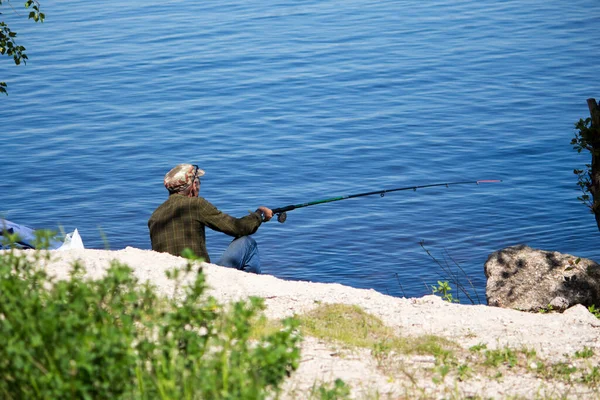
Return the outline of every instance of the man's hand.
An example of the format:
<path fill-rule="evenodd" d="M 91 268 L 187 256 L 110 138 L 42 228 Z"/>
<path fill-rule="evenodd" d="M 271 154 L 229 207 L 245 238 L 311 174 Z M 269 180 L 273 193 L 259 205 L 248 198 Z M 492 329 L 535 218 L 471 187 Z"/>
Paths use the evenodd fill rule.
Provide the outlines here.
<path fill-rule="evenodd" d="M 268 221 L 273 217 L 273 213 L 272 210 L 267 207 L 263 206 L 259 206 L 261 207 L 258 207 L 257 211 L 261 211 L 263 215 L 263 222 L 267 222 Z"/>

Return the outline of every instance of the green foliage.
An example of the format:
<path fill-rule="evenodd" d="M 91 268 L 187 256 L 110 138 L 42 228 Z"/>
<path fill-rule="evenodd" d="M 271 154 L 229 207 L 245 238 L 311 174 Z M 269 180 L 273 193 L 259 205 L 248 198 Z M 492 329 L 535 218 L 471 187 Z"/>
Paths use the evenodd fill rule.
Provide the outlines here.
<path fill-rule="evenodd" d="M 492 350 L 487 350 L 484 352 L 485 358 L 484 365 L 488 366 L 497 367 L 502 364 L 507 365 L 510 367 L 514 367 L 517 363 L 518 359 L 515 351 L 509 348 L 505 347 L 500 349 Z"/>
<path fill-rule="evenodd" d="M 468 379 L 472 376 L 473 372 L 473 369 L 469 366 L 465 364 L 458 365 L 457 376 L 459 380 L 460 381 L 464 381 Z"/>
<path fill-rule="evenodd" d="M 45 14 L 40 12 L 40 5 L 39 1 L 35 0 L 27 0 L 25 3 L 25 8 L 30 8 L 31 6 L 32 12 L 31 10 L 28 16 L 28 19 L 32 19 L 36 22 L 44 22 L 45 16 Z"/>
<path fill-rule="evenodd" d="M 436 289 L 440 289 L 443 297 L 445 301 L 461 303 L 460 295 L 464 295 L 471 304 L 483 304 L 476 288 L 472 281 L 458 262 L 445 250 L 442 261 L 435 257 L 425 246 L 425 241 L 419 243 L 422 248 L 440 269 L 444 273 L 440 280 L 445 283 L 438 282 L 438 287 L 433 286 L 434 294 Z M 456 297 L 450 295 L 451 285 L 456 288 Z M 469 285 L 464 284 L 465 279 Z"/>
<path fill-rule="evenodd" d="M 555 310 L 551 304 L 546 305 L 548 306 L 539 309 L 538 312 L 542 314 L 545 314 L 550 313 Z"/>
<path fill-rule="evenodd" d="M 551 368 L 553 372 L 556 376 L 560 376 L 564 379 L 568 381 L 570 380 L 571 375 L 577 372 L 577 367 L 567 362 L 559 362 L 557 363 L 552 365 Z"/>
<path fill-rule="evenodd" d="M 317 388 L 313 388 L 311 395 L 311 399 L 315 397 L 321 400 L 339 400 L 350 399 L 350 387 L 342 380 L 338 378 L 333 384 L 323 384 Z"/>
<path fill-rule="evenodd" d="M 586 150 L 593 154 L 598 151 L 597 147 L 598 145 L 597 140 L 598 134 L 596 129 L 592 128 L 592 121 L 591 117 L 586 119 L 580 119 L 575 125 L 576 132 L 574 137 L 571 141 L 571 144 L 575 150 L 579 153 Z M 592 185 L 591 175 L 592 169 L 591 164 L 585 164 L 585 169 L 574 169 L 574 173 L 579 178 L 577 183 L 582 193 L 583 194 L 577 198 L 594 212 L 594 205 L 592 197 L 590 195 L 590 189 Z"/>
<path fill-rule="evenodd" d="M 586 346 L 580 351 L 576 351 L 574 355 L 576 359 L 577 358 L 591 358 L 594 354 L 594 353 L 593 349 Z"/>
<path fill-rule="evenodd" d="M 438 286 L 433 285 L 432 288 L 434 294 L 437 294 L 444 300 L 451 303 L 458 302 L 458 300 L 453 298 L 452 294 L 450 293 L 452 289 L 448 281 L 438 281 Z"/>
<path fill-rule="evenodd" d="M 595 306 L 596 305 L 592 305 L 588 307 L 588 311 L 594 315 L 596 317 L 600 319 L 600 309 Z"/>
<path fill-rule="evenodd" d="M 16 65 L 20 65 L 21 61 L 25 63 L 27 57 L 24 53 L 25 47 L 17 45 L 14 40 L 17 35 L 15 32 L 11 31 L 9 27 L 4 22 L 0 22 L 0 54 L 5 55 L 5 54 L 12 57 Z"/>
<path fill-rule="evenodd" d="M 575 137 L 571 140 L 571 144 L 576 151 L 580 154 L 583 150 L 587 150 L 591 152 L 594 150 L 594 131 L 591 127 L 592 121 L 591 117 L 586 119 L 580 119 L 575 125 L 576 132 L 575 133 Z"/>
<path fill-rule="evenodd" d="M 28 58 L 25 53 L 26 47 L 16 44 L 15 40 L 17 33 L 11 30 L 7 24 L 3 21 L 0 21 L 0 55 L 6 55 L 13 58 L 13 60 L 16 65 L 25 64 Z M 27 0 L 25 3 L 25 8 L 31 9 L 28 16 L 28 19 L 32 19 L 36 22 L 43 22 L 45 19 L 45 14 L 40 11 L 40 3 L 35 0 Z M 0 82 L 0 93 L 4 93 L 7 94 L 7 84 L 4 82 Z M 9 4 L 11 0 L 4 0 L 4 3 Z M 0 0 L 0 7 L 3 3 L 3 0 Z"/>
<path fill-rule="evenodd" d="M 484 343 L 480 343 L 478 344 L 473 346 L 469 348 L 470 351 L 474 353 L 481 352 L 479 351 L 483 350 L 487 349 L 487 345 Z"/>
<path fill-rule="evenodd" d="M 22 252 L 12 250 L 0 253 L 0 399 L 47 399 L 70 398 L 93 399 L 263 399 L 278 393 L 281 383 L 298 366 L 300 337 L 297 330 L 298 322 L 293 319 L 284 320 L 282 329 L 251 341 L 252 322 L 258 318 L 263 307 L 262 299 L 255 298 L 226 307 L 204 294 L 206 286 L 203 273 L 192 271 L 195 264 L 190 262 L 185 268 L 171 271 L 170 275 L 179 287 L 186 278 L 192 278 L 190 285 L 184 286 L 185 297 L 181 300 L 161 298 L 150 284 L 140 284 L 128 266 L 113 262 L 103 278 L 93 280 L 85 277 L 85 268 L 78 264 L 73 265 L 68 280 L 57 280 L 49 276 L 43 268 L 48 252 Z"/>
<path fill-rule="evenodd" d="M 441 365 L 437 365 L 434 369 L 437 374 L 440 376 L 436 375 L 432 376 L 432 380 L 435 384 L 439 384 L 443 382 L 446 376 L 450 371 L 450 366 L 446 364 L 439 364 Z"/>
<path fill-rule="evenodd" d="M 581 381 L 582 382 L 588 385 L 596 387 L 600 382 L 600 367 L 596 366 L 592 367 L 590 371 L 582 374 Z"/>

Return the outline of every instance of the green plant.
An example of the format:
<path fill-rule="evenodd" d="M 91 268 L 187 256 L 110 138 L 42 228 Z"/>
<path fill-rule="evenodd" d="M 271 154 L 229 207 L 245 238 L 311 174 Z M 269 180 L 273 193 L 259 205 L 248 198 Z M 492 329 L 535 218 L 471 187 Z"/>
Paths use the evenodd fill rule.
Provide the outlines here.
<path fill-rule="evenodd" d="M 296 319 L 284 320 L 281 329 L 252 340 L 252 325 L 258 319 L 263 308 L 263 299 L 256 298 L 234 303 L 227 307 L 204 295 L 206 286 L 202 272 L 196 273 L 194 263 L 190 262 L 183 268 L 171 271 L 169 275 L 186 294 L 181 300 L 160 297 L 150 284 L 140 284 L 128 266 L 113 262 L 101 279 L 86 279 L 84 265 L 74 264 L 68 280 L 55 280 L 42 268 L 51 253 L 42 251 L 30 253 L 11 250 L 0 254 L 0 397 L 6 399 L 52 399 L 56 398 L 111 399 L 115 398 L 142 399 L 208 398 L 215 399 L 263 399 L 277 393 L 283 380 L 298 366 L 300 337 Z"/>
<path fill-rule="evenodd" d="M 550 304 L 547 305 L 547 306 L 538 310 L 539 313 L 544 314 L 549 313 L 553 311 L 553 306 Z"/>
<path fill-rule="evenodd" d="M 460 381 L 464 381 L 471 377 L 473 371 L 471 367 L 465 364 L 462 364 L 458 366 L 457 374 Z"/>
<path fill-rule="evenodd" d="M 437 365 L 434 369 L 434 370 L 439 376 L 435 375 L 432 377 L 432 381 L 436 384 L 439 384 L 443 382 L 446 376 L 450 371 L 450 366 L 446 364 L 440 364 L 442 365 Z"/>
<path fill-rule="evenodd" d="M 518 360 L 517 355 L 515 351 L 507 347 L 503 348 L 494 350 L 486 350 L 484 354 L 485 358 L 484 365 L 488 366 L 497 367 L 502 364 L 508 365 L 509 367 L 513 367 L 517 364 Z"/>
<path fill-rule="evenodd" d="M 574 172 L 577 176 L 577 182 L 582 194 L 578 199 L 588 207 L 595 217 L 598 229 L 600 229 L 600 107 L 594 98 L 588 98 L 587 102 L 590 113 L 590 118 L 580 119 L 575 125 L 575 137 L 570 141 L 574 149 L 579 153 L 585 150 L 590 152 L 591 156 L 591 163 L 585 164 L 585 169 L 574 169 Z"/>
<path fill-rule="evenodd" d="M 484 343 L 480 343 L 478 344 L 473 346 L 469 348 L 470 351 L 475 353 L 480 351 L 483 350 L 487 349 L 487 345 Z"/>
<path fill-rule="evenodd" d="M 381 368 L 385 366 L 386 362 L 388 362 L 392 349 L 392 344 L 390 340 L 382 340 L 382 341 L 374 343 L 372 347 L 371 353 L 377 362 L 377 365 Z"/>
<path fill-rule="evenodd" d="M 15 40 L 17 33 L 11 30 L 7 24 L 3 21 L 0 21 L 0 55 L 6 55 L 13 58 L 13 60 L 16 65 L 25 64 L 28 58 L 25 53 L 26 47 L 16 44 Z M 29 12 L 28 18 L 32 19 L 36 22 L 43 22 L 45 18 L 45 14 L 40 11 L 40 3 L 36 0 L 27 0 L 25 3 L 25 8 L 31 8 L 32 11 Z M 4 82 L 0 82 L 0 93 L 3 93 L 7 94 L 7 84 Z M 3 3 L 9 3 L 9 0 L 0 0 L 0 7 Z"/>
<path fill-rule="evenodd" d="M 600 309 L 595 306 L 596 305 L 592 305 L 588 307 L 588 311 L 594 315 L 596 317 L 600 319 Z"/>
<path fill-rule="evenodd" d="M 586 346 L 580 351 L 576 351 L 574 355 L 576 359 L 577 358 L 591 358 L 594 354 L 594 353 L 593 349 Z"/>
<path fill-rule="evenodd" d="M 315 397 L 321 400 L 342 400 L 350 398 L 350 387 L 342 380 L 338 378 L 333 384 L 321 384 L 318 388 L 314 386 L 311 392 L 311 397 L 314 398 Z"/>
<path fill-rule="evenodd" d="M 590 371 L 582 374 L 581 380 L 582 382 L 591 386 L 597 386 L 600 382 L 600 367 L 594 366 Z"/>
<path fill-rule="evenodd" d="M 570 380 L 570 378 L 573 373 L 577 372 L 577 367 L 567 362 L 559 362 L 557 363 L 552 365 L 551 368 L 553 372 L 556 376 L 559 376 L 568 381 Z"/>
<path fill-rule="evenodd" d="M 462 293 L 467 298 L 471 304 L 480 304 L 482 303 L 477 290 L 472 281 L 458 262 L 446 251 L 442 261 L 438 260 L 425 246 L 425 242 L 421 241 L 419 244 L 427 254 L 441 270 L 445 274 L 441 281 L 448 280 L 457 288 L 457 293 L 456 298 L 450 295 L 451 302 L 461 303 L 460 297 Z M 465 280 L 468 282 L 468 287 L 460 281 Z M 438 285 L 441 283 L 438 280 Z M 448 283 L 448 288 L 451 286 Z M 448 260 L 449 260 L 453 263 L 451 264 Z M 454 271 L 452 266 L 452 265 L 454 265 Z"/>
<path fill-rule="evenodd" d="M 595 138 L 596 131 L 592 128 L 592 119 L 589 118 L 581 119 L 575 124 L 575 135 L 571 142 L 571 144 L 575 150 L 579 153 L 585 150 L 592 152 L 594 152 Z M 591 184 L 591 164 L 585 164 L 585 169 L 574 169 L 574 174 L 576 174 L 578 178 L 578 185 L 582 193 L 582 194 L 578 199 L 593 211 L 593 202 L 589 195 Z"/>
<path fill-rule="evenodd" d="M 432 286 L 433 293 L 435 294 L 439 294 L 440 297 L 444 300 L 451 303 L 456 302 L 458 302 L 458 300 L 454 299 L 451 293 L 452 289 L 448 281 L 438 281 L 438 286 Z"/>

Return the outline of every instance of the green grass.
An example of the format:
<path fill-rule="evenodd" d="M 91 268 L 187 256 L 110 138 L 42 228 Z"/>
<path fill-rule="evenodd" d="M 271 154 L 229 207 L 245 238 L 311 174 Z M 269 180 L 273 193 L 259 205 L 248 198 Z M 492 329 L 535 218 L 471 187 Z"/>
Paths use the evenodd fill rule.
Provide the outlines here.
<path fill-rule="evenodd" d="M 449 340 L 434 335 L 425 335 L 417 337 L 398 337 L 393 329 L 385 325 L 380 318 L 366 312 L 356 305 L 338 304 L 324 304 L 307 313 L 297 316 L 300 322 L 300 328 L 304 335 L 310 336 L 339 343 L 348 347 L 358 347 L 381 351 L 393 351 L 398 354 L 415 354 L 439 356 L 448 356 L 457 345 Z"/>
<path fill-rule="evenodd" d="M 569 385 L 579 384 L 595 389 L 600 383 L 600 368 L 590 360 L 595 355 L 592 349 L 585 347 L 559 362 L 548 362 L 540 358 L 535 350 L 526 348 L 512 348 L 507 346 L 490 349 L 483 343 L 466 350 L 455 343 L 442 337 L 427 335 L 412 337 L 401 337 L 390 327 L 386 326 L 380 318 L 366 312 L 358 306 L 342 304 L 322 304 L 311 311 L 298 316 L 302 333 L 348 349 L 362 348 L 369 349 L 380 370 L 393 380 L 404 378 L 412 389 L 408 392 L 418 397 L 421 389 L 417 383 L 428 377 L 436 385 L 450 385 L 454 382 L 466 381 L 476 376 L 480 379 L 501 380 L 508 376 L 528 374 L 548 382 L 563 382 Z M 431 364 L 420 364 L 416 367 L 406 362 L 406 356 L 429 355 L 435 359 Z"/>

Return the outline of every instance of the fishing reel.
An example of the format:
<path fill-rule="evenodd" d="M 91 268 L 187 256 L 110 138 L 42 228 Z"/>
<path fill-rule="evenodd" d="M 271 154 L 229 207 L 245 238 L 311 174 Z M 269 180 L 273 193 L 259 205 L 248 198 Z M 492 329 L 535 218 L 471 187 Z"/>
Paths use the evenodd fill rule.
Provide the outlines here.
<path fill-rule="evenodd" d="M 281 213 L 277 213 L 277 221 L 280 223 L 284 223 L 286 221 L 287 217 L 287 213 L 285 212 L 279 212 Z"/>

